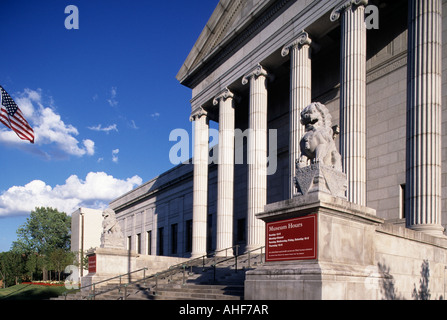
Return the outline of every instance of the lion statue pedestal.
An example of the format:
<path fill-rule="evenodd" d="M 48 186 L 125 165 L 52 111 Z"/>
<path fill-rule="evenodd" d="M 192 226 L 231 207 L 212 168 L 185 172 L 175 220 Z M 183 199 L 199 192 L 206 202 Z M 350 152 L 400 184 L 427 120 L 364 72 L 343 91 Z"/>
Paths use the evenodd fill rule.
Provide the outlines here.
<path fill-rule="evenodd" d="M 125 239 L 120 226 L 115 216 L 115 213 L 112 209 L 108 208 L 103 211 L 103 231 L 101 235 L 101 244 L 99 248 L 90 249 L 87 253 L 88 261 L 88 274 L 81 278 L 81 286 L 84 287 L 83 291 L 88 291 L 92 290 L 92 284 L 120 275 L 125 275 L 125 281 L 130 281 L 132 277 L 140 277 L 141 275 L 136 273 L 129 275 L 125 274 L 136 270 L 136 259 L 138 255 L 125 247 Z M 97 290 L 100 285 L 105 285 L 109 282 L 105 282 L 99 285 L 95 285 Z"/>
<path fill-rule="evenodd" d="M 309 193 L 318 192 L 324 192 L 340 198 L 346 198 L 345 192 L 347 188 L 346 175 L 339 171 L 335 170 L 331 167 L 320 163 L 315 163 L 308 166 L 296 168 L 295 185 L 297 189 L 297 193 L 295 196 L 305 195 Z"/>

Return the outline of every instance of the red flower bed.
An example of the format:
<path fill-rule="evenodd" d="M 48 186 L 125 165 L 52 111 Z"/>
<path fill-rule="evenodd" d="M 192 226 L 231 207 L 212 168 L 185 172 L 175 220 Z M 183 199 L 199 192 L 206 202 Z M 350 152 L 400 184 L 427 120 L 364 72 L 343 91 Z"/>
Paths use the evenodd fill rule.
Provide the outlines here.
<path fill-rule="evenodd" d="M 66 284 L 62 283 L 53 283 L 37 282 L 22 282 L 22 284 L 30 284 L 34 285 L 51 286 L 63 286 Z"/>

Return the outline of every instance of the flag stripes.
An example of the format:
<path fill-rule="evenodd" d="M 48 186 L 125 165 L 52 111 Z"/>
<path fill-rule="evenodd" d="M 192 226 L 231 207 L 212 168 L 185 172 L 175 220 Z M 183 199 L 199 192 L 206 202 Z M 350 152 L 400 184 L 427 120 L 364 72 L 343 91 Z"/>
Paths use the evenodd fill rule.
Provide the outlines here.
<path fill-rule="evenodd" d="M 34 144 L 34 132 L 23 115 L 20 109 L 14 101 L 4 89 L 0 85 L 1 97 L 0 122 L 15 132 L 20 139 L 29 141 Z"/>

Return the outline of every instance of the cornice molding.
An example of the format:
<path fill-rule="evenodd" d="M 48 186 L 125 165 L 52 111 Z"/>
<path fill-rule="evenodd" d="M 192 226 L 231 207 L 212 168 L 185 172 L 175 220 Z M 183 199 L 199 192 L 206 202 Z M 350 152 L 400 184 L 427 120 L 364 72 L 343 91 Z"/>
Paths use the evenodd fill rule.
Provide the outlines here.
<path fill-rule="evenodd" d="M 338 20 L 343 12 L 347 9 L 353 6 L 365 6 L 368 4 L 368 0 L 346 0 L 340 4 L 335 7 L 331 13 L 330 17 L 330 21 L 334 22 Z"/>
<path fill-rule="evenodd" d="M 184 85 L 191 88 L 195 86 L 208 74 L 214 70 L 246 43 L 267 25 L 289 5 L 298 0 L 279 0 L 275 1 L 272 1 L 271 5 L 257 17 L 245 28 L 239 32 L 234 34 L 230 39 L 226 39 L 225 43 L 222 43 L 216 46 L 214 50 L 204 58 L 202 63 L 194 67 L 194 69 L 188 71 L 179 81 Z"/>
<path fill-rule="evenodd" d="M 311 45 L 312 41 L 308 34 L 308 33 L 303 30 L 298 35 L 296 39 L 290 42 L 282 48 L 281 53 L 283 57 L 287 56 L 292 48 L 296 47 L 300 48 L 306 45 Z"/>

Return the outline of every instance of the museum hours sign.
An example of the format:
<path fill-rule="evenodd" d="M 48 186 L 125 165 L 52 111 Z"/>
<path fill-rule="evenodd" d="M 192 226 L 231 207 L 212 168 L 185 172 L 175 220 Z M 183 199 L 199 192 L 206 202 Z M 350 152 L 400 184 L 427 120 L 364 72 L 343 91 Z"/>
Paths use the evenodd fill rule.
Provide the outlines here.
<path fill-rule="evenodd" d="M 302 217 L 266 223 L 266 261 L 281 261 L 296 260 L 317 259 L 317 214 L 312 214 Z"/>

